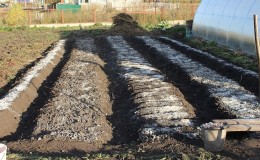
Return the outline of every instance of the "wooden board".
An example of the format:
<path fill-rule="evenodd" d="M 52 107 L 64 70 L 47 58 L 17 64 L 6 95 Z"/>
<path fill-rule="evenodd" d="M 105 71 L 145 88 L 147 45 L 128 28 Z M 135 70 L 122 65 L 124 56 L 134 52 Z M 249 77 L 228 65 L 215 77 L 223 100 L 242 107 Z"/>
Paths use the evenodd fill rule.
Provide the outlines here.
<path fill-rule="evenodd" d="M 225 121 L 228 125 L 229 123 L 229 128 L 227 128 L 227 132 L 234 132 L 251 131 L 260 131 L 260 119 L 223 119 L 221 120 L 213 120 L 213 122 L 218 123 L 225 123 Z"/>
<path fill-rule="evenodd" d="M 228 129 L 227 127 L 227 132 L 242 132 L 249 131 L 251 132 L 256 131 L 260 131 L 260 125 L 252 125 L 241 124 L 237 125 L 230 125 Z"/>
<path fill-rule="evenodd" d="M 218 123 L 223 123 L 225 122 L 231 125 L 234 124 L 259 124 L 260 126 L 260 119 L 219 119 L 217 120 L 213 120 L 213 122 Z"/>

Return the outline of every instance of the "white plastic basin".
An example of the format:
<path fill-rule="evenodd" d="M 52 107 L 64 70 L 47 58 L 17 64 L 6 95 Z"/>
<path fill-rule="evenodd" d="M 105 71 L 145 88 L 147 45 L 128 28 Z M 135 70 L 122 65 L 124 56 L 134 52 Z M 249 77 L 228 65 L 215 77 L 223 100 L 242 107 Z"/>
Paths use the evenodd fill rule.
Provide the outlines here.
<path fill-rule="evenodd" d="M 0 144 L 0 160 L 6 160 L 6 156 L 7 146 L 3 144 Z"/>

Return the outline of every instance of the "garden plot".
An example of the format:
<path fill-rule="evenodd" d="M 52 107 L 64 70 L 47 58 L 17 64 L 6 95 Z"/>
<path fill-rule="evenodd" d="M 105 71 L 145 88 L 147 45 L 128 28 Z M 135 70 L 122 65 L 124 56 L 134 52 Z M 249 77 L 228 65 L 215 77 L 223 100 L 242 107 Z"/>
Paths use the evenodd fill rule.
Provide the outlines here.
<path fill-rule="evenodd" d="M 172 49 L 167 45 L 163 44 L 159 41 L 149 38 L 151 37 L 143 36 L 138 38 L 142 39 L 146 44 L 146 45 L 155 48 L 158 52 L 158 53 L 162 55 L 171 61 L 171 63 L 175 64 L 179 66 L 189 75 L 191 80 L 203 85 L 207 88 L 209 92 L 211 97 L 215 99 L 219 105 L 221 107 L 226 110 L 230 114 L 235 116 L 238 118 L 259 118 L 260 116 L 259 102 L 256 96 L 255 96 L 250 92 L 242 87 L 236 82 L 223 76 L 208 68 L 207 68 L 201 64 L 190 59 L 181 53 L 176 51 L 177 50 Z"/>
<path fill-rule="evenodd" d="M 60 40 L 55 46 L 52 51 L 51 49 L 46 56 L 42 58 L 32 67 L 24 74 L 20 76 L 19 80 L 15 80 L 17 84 L 12 87 L 3 97 L 0 97 L 0 116 L 3 120 L 0 124 L 0 137 L 4 137 L 12 134 L 18 131 L 19 125 L 23 120 L 25 116 L 26 112 L 30 107 L 29 107 L 36 97 L 40 96 L 42 94 L 38 90 L 42 84 L 44 84 L 47 77 L 51 76 L 52 71 L 56 69 L 56 65 L 58 65 L 65 55 L 65 45 L 70 41 Z"/>
<path fill-rule="evenodd" d="M 117 36 L 115 37 L 108 37 L 107 39 L 110 44 L 117 54 L 118 64 L 120 68 L 122 77 L 127 81 L 133 93 L 133 99 L 136 106 L 131 112 L 134 112 L 134 116 L 132 118 L 134 122 L 133 123 L 137 122 L 141 124 L 139 132 L 140 139 L 145 141 L 150 140 L 154 140 L 159 139 L 162 137 L 167 137 L 167 135 L 175 134 L 177 133 L 186 136 L 193 137 L 197 136 L 195 129 L 193 126 L 192 119 L 195 115 L 191 106 L 188 102 L 186 102 L 179 90 L 169 83 L 165 81 L 165 76 L 156 69 L 150 64 L 136 51 L 132 48 L 125 42 L 121 36 Z M 191 128 L 188 132 L 187 128 Z"/>
<path fill-rule="evenodd" d="M 223 98 L 218 99 L 219 104 L 214 105 L 215 99 L 208 96 L 216 97 L 219 88 L 238 90 L 250 96 L 252 94 L 236 84 L 231 86 L 226 84 L 222 85 L 222 80 L 217 78 L 222 77 L 205 69 L 199 72 L 204 66 L 197 66 L 197 71 L 191 70 L 194 63 L 190 59 L 186 64 L 185 57 L 176 62 L 175 58 L 180 58 L 181 53 L 177 53 L 169 47 L 147 37 L 125 37 L 126 41 L 121 37 L 90 37 L 82 36 L 72 40 L 64 46 L 66 54 L 62 57 L 62 61 L 55 68 L 44 84 L 37 90 L 40 94 L 25 113 L 18 132 L 1 139 L 8 147 L 10 153 L 28 153 L 33 157 L 42 155 L 49 158 L 53 156 L 62 156 L 58 158 L 80 159 L 158 159 L 176 158 L 183 159 L 183 157 L 191 158 L 218 159 L 245 159 L 259 157 L 259 134 L 253 135 L 243 134 L 227 137 L 224 151 L 208 156 L 208 152 L 202 150 L 203 144 L 199 136 L 197 126 L 216 117 L 232 118 L 232 115 L 224 113 L 222 109 L 217 110 L 217 106 L 223 106 Z M 211 80 L 218 81 L 218 87 L 201 79 L 206 77 Z M 143 39 L 152 44 L 152 47 L 146 45 Z M 187 73 L 193 76 L 193 81 L 191 81 Z M 168 52 L 173 55 L 172 59 L 169 58 Z M 224 77 L 224 82 L 232 83 Z M 139 134 L 140 138 L 144 143 L 137 140 Z M 233 114 L 240 111 L 231 110 Z M 165 52 L 158 51 L 160 47 Z M 105 61 L 99 59 L 96 53 Z M 27 96 L 24 101 L 29 101 Z M 204 108 L 209 105 L 209 110 Z M 6 124 L 10 125 L 9 119 Z M 227 94 L 226 90 L 222 92 Z"/>
<path fill-rule="evenodd" d="M 112 112 L 108 96 L 106 75 L 102 72 L 101 66 L 103 66 L 103 62 L 98 57 L 98 56 L 92 53 L 94 40 L 89 38 L 90 39 L 78 39 L 76 42 L 77 48 L 72 51 L 70 59 L 64 67 L 60 76 L 53 89 L 53 96 L 43 108 L 40 113 L 37 123 L 33 133 L 33 137 L 39 140 L 44 139 L 66 140 L 85 141 L 91 143 L 105 143 L 111 139 L 112 135 L 112 129 L 106 118 Z"/>
<path fill-rule="evenodd" d="M 187 48 L 190 51 L 194 51 L 204 56 L 205 57 L 210 57 L 208 58 L 214 61 L 219 62 L 217 63 L 224 65 L 221 67 L 229 67 L 233 69 L 231 70 L 236 70 L 238 72 L 243 74 L 244 75 L 249 75 L 253 77 L 258 78 L 258 77 L 257 73 L 253 72 L 254 71 L 247 70 L 241 67 L 236 66 L 222 59 L 215 57 L 212 55 L 206 52 L 204 52 L 202 51 L 191 47 L 176 40 L 168 38 L 169 37 L 160 37 L 160 39 L 169 41 L 173 43 L 178 44 L 179 46 Z M 196 54 L 196 55 L 200 56 L 197 54 Z"/>
<path fill-rule="evenodd" d="M 258 94 L 258 77 L 257 73 L 243 68 L 235 65 L 224 60 L 216 57 L 206 52 L 191 47 L 176 40 L 168 38 L 169 37 L 160 37 L 159 40 L 171 46 L 175 49 L 175 48 L 186 55 L 190 58 L 197 61 L 223 75 L 236 81 L 241 85 L 256 95 Z"/>
<path fill-rule="evenodd" d="M 21 93 L 22 92 L 27 89 L 28 85 L 31 83 L 32 79 L 38 76 L 39 72 L 43 70 L 49 63 L 54 63 L 51 61 L 53 61 L 55 57 L 64 45 L 65 44 L 65 40 L 60 40 L 54 49 L 48 53 L 46 57 L 38 62 L 36 66 L 32 67 L 31 71 L 26 74 L 22 79 L 20 84 L 19 84 L 8 92 L 4 97 L 0 99 L 0 110 L 9 109 L 12 104 L 14 101 Z"/>

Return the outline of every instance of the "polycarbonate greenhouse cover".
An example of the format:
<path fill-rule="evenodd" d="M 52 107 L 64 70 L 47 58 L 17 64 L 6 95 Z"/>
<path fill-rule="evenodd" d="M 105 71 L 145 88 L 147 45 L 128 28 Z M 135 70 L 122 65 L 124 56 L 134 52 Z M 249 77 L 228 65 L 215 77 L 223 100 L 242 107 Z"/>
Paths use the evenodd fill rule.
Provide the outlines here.
<path fill-rule="evenodd" d="M 260 0 L 202 0 L 200 5 L 197 10 L 193 22 L 193 27 L 192 31 L 194 36 L 200 37 L 212 41 L 214 41 L 222 45 L 228 46 L 233 49 L 240 50 L 252 56 L 256 56 L 255 42 L 254 33 L 254 25 L 253 16 L 254 14 L 258 15 L 258 22 L 260 15 Z"/>

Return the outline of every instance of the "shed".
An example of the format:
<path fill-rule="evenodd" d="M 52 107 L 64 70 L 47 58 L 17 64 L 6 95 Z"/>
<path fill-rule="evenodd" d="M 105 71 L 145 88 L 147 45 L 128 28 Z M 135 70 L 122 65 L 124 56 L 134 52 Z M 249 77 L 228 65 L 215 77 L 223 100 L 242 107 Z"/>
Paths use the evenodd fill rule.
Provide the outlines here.
<path fill-rule="evenodd" d="M 61 3 L 57 3 L 56 5 L 56 9 L 59 10 L 69 11 L 76 12 L 80 10 L 81 8 L 81 6 L 80 5 L 72 4 Z"/>
<path fill-rule="evenodd" d="M 214 41 L 222 45 L 227 46 L 231 48 L 236 50 L 240 50 L 247 54 L 251 56 L 256 56 L 254 34 L 254 28 L 253 15 L 256 14 L 260 16 L 260 0 L 202 0 L 200 5 L 197 10 L 193 22 L 193 35 L 199 37 L 203 38 L 210 41 Z"/>

